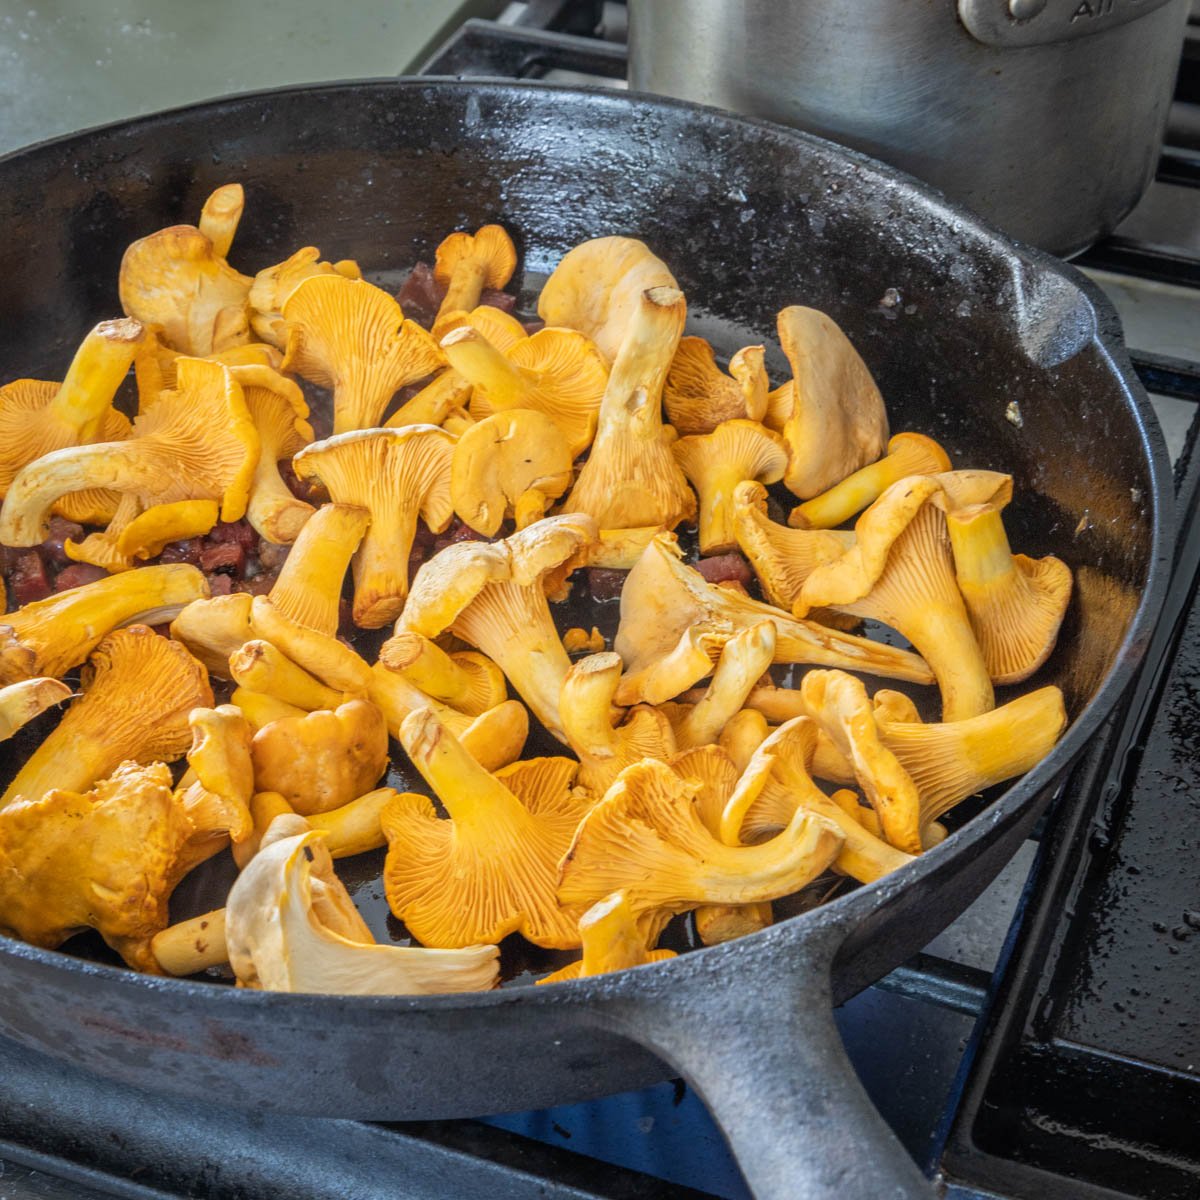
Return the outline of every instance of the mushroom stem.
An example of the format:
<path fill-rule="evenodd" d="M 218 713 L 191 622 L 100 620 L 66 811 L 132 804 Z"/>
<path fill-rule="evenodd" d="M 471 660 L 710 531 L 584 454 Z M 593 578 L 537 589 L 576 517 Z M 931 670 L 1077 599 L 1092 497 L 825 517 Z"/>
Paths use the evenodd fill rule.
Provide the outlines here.
<path fill-rule="evenodd" d="M 612 699 L 622 668 L 620 657 L 613 652 L 602 652 L 586 657 L 573 665 L 564 680 L 561 692 L 559 710 L 567 741 L 578 754 L 594 759 L 609 759 L 616 756 L 620 748 L 620 740 L 614 728 Z"/>
<path fill-rule="evenodd" d="M 265 444 L 255 467 L 246 512 L 246 516 L 253 528 L 268 540 L 281 544 L 292 544 L 316 511 L 313 506 L 295 496 L 283 481 L 278 466 L 277 448 Z"/>
<path fill-rule="evenodd" d="M 454 370 L 471 384 L 486 389 L 490 405 L 495 412 L 520 407 L 528 389 L 528 385 L 519 368 L 473 327 L 466 325 L 450 331 L 441 341 L 441 347 Z"/>
<path fill-rule="evenodd" d="M 872 503 L 893 483 L 912 474 L 934 474 L 952 469 L 949 457 L 936 441 L 923 435 L 912 433 L 900 433 L 891 438 L 888 444 L 889 453 L 878 461 L 854 472 L 823 493 L 793 508 L 787 522 L 795 528 L 826 529 L 839 525 Z"/>
<path fill-rule="evenodd" d="M 388 640 L 381 652 L 381 660 L 389 670 L 397 671 L 428 695 L 465 713 L 476 692 L 472 677 L 457 661 L 430 640 L 413 631 L 401 631 Z"/>
<path fill-rule="evenodd" d="M 471 391 L 471 383 L 455 370 L 445 370 L 399 408 L 384 424 L 389 428 L 398 428 L 415 424 L 429 424 L 441 426 L 452 411 L 465 405 Z"/>
<path fill-rule="evenodd" d="M 9 739 L 21 728 L 48 708 L 71 698 L 72 689 L 53 678 L 34 678 L 0 687 L 0 742 Z"/>
<path fill-rule="evenodd" d="M 146 328 L 137 320 L 127 318 L 102 322 L 89 332 L 77 351 L 65 377 L 48 409 L 50 418 L 73 430 L 77 441 L 87 441 L 96 437 L 117 390 L 127 375 L 136 354 L 146 339 Z"/>
<path fill-rule="evenodd" d="M 344 698 L 342 694 L 326 686 L 295 664 L 269 642 L 256 639 L 247 642 L 230 656 L 229 665 L 231 676 L 241 686 L 251 691 L 263 693 L 308 711 L 338 708 Z"/>
<path fill-rule="evenodd" d="M 225 909 L 221 908 L 181 922 L 163 929 L 150 940 L 151 953 L 163 971 L 174 976 L 188 976 L 228 962 L 225 935 Z"/>
<path fill-rule="evenodd" d="M 345 573 L 370 521 L 368 509 L 348 505 L 325 504 L 307 521 L 297 537 L 269 594 L 270 602 L 288 617 L 300 624 L 331 636 L 337 633 L 339 622 L 339 605 Z"/>
<path fill-rule="evenodd" d="M 382 830 L 380 818 L 385 805 L 397 794 L 391 787 L 382 787 L 373 790 L 335 809 L 311 815 L 306 818 L 312 828 L 324 833 L 326 847 L 333 858 L 348 857 L 382 847 L 387 843 Z"/>
<path fill-rule="evenodd" d="M 231 695 L 230 702 L 240 710 L 251 727 L 256 731 L 273 721 L 288 717 L 304 716 L 305 710 L 267 694 L 252 691 L 238 686 Z"/>
<path fill-rule="evenodd" d="M 484 289 L 487 272 L 487 265 L 485 261 L 468 257 L 459 260 L 453 267 L 445 296 L 438 310 L 435 326 L 445 315 L 459 311 L 469 312 L 477 305 Z"/>
<path fill-rule="evenodd" d="M 770 901 L 744 905 L 702 905 L 695 910 L 693 916 L 697 933 L 703 945 L 715 945 L 742 937 L 769 927 L 773 922 L 773 913 Z"/>
<path fill-rule="evenodd" d="M 947 522 L 959 587 L 966 594 L 993 587 L 1007 576 L 1018 574 L 1013 567 L 1013 558 L 1000 510 L 991 507 L 979 506 L 973 511 L 967 510 L 968 515 L 947 513 Z"/>
<path fill-rule="evenodd" d="M 751 708 L 743 708 L 728 721 L 721 732 L 718 743 L 735 765 L 739 775 L 745 770 L 755 752 L 769 734 L 770 730 L 767 720 L 762 714 Z"/>
<path fill-rule="evenodd" d="M 592 976 L 643 964 L 650 960 L 645 941 L 638 929 L 635 915 L 626 893 L 619 891 L 592 906 L 580 919 L 579 923 L 582 945 L 581 976 Z"/>
<path fill-rule="evenodd" d="M 202 208 L 197 227 L 211 241 L 214 256 L 223 259 L 227 257 L 244 209 L 244 191 L 241 184 L 234 183 L 220 186 L 208 197 Z"/>

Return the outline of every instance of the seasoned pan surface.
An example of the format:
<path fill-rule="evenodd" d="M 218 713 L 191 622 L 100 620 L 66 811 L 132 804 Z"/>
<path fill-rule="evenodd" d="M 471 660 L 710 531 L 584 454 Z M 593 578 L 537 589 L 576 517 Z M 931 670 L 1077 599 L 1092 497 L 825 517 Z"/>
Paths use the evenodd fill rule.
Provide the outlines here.
<path fill-rule="evenodd" d="M 819 1013 L 892 967 L 945 925 L 992 879 L 1034 822 L 1062 771 L 1128 685 L 1164 589 L 1170 494 L 1162 440 L 1121 350 L 1114 316 L 1082 277 L 1034 251 L 1017 248 L 905 176 L 817 139 L 710 110 L 607 92 L 482 82 L 392 81 L 299 89 L 226 100 L 58 140 L 0 159 L 0 358 L 5 376 L 53 377 L 87 327 L 117 312 L 116 267 L 128 242 L 170 222 L 191 221 L 214 186 L 240 179 L 248 198 L 233 257 L 249 273 L 311 243 L 328 259 L 356 258 L 381 282 L 395 282 L 448 231 L 500 219 L 514 234 L 523 258 L 528 309 L 540 279 L 575 242 L 605 234 L 638 235 L 672 266 L 689 300 L 690 326 L 726 353 L 769 336 L 777 309 L 796 302 L 827 310 L 844 328 L 880 382 L 894 430 L 913 428 L 939 439 L 957 463 L 1013 473 L 1016 499 L 1006 514 L 1014 544 L 1062 557 L 1076 570 L 1076 594 L 1054 657 L 1037 679 L 1062 685 L 1074 724 L 1052 756 L 944 843 L 898 874 L 753 937 L 647 968 L 556 987 L 425 999 L 277 996 L 146 977 L 0 940 L 0 1033 L 139 1085 L 321 1115 L 400 1118 L 472 1114 L 581 1098 L 642 1084 L 667 1072 L 638 1040 L 697 1081 L 730 1128 L 738 1114 L 713 1096 L 712 1081 L 733 1069 L 704 1048 L 730 1020 L 754 1024 L 756 1006 L 804 986 Z M 761 1071 L 796 1072 L 777 1040 L 752 1052 Z"/>

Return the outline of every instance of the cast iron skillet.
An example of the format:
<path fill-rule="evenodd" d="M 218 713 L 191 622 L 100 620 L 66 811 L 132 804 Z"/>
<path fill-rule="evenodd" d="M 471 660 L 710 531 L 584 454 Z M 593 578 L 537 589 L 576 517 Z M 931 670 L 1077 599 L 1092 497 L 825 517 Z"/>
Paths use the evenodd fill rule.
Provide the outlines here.
<path fill-rule="evenodd" d="M 859 155 L 783 128 L 665 100 L 546 86 L 423 80 L 320 86 L 214 102 L 47 143 L 0 160 L 0 357 L 4 377 L 55 377 L 87 327 L 118 310 L 115 284 L 120 252 L 129 241 L 171 222 L 193 221 L 210 189 L 232 179 L 245 183 L 248 203 L 233 260 L 249 272 L 309 243 L 382 272 L 406 270 L 448 231 L 500 219 L 516 233 L 528 272 L 544 272 L 576 242 L 602 234 L 637 234 L 672 265 L 689 299 L 692 326 L 727 352 L 770 335 L 778 308 L 799 301 L 831 312 L 879 379 L 895 429 L 915 428 L 939 438 L 957 463 L 1012 472 L 1017 496 L 1006 516 L 1015 547 L 1058 554 L 1076 569 L 1076 595 L 1055 656 L 1038 680 L 1063 686 L 1074 724 L 1050 757 L 945 842 L 899 873 L 754 936 L 648 967 L 559 986 L 437 998 L 348 998 L 257 993 L 147 977 L 0 939 L 0 1032 L 24 1044 L 141 1086 L 239 1106 L 358 1118 L 436 1118 L 539 1107 L 637 1087 L 678 1071 L 695 1085 L 718 1119 L 754 1192 L 761 1198 L 927 1196 L 930 1188 L 867 1101 L 840 1047 L 830 1009 L 916 951 L 977 896 L 1028 833 L 1069 763 L 1128 686 L 1164 596 L 1171 498 L 1167 461 L 1153 416 L 1122 352 L 1117 322 L 1105 303 L 1075 271 L 1006 240 L 911 179 Z"/>

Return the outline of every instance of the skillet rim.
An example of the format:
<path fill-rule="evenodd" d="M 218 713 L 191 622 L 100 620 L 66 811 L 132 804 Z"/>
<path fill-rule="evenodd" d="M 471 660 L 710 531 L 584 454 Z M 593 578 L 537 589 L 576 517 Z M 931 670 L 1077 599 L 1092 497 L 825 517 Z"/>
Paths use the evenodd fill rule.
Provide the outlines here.
<path fill-rule="evenodd" d="M 147 974 L 38 947 L 0 935 L 0 961 L 9 956 L 115 985 L 196 997 L 218 995 L 227 1003 L 266 1010 L 336 1005 L 344 1013 L 406 1012 L 493 1008 L 510 1004 L 585 1004 L 600 995 L 612 997 L 640 988 L 642 980 L 672 986 L 695 972 L 719 971 L 725 958 L 736 960 L 774 942 L 798 944 L 820 940 L 823 930 L 839 943 L 893 894 L 913 886 L 981 838 L 987 828 L 1010 821 L 1068 768 L 1132 682 L 1161 612 L 1169 584 L 1175 525 L 1173 471 L 1156 414 L 1127 354 L 1119 316 L 1100 288 L 1069 263 L 1015 239 L 928 184 L 884 162 L 830 140 L 778 123 L 669 97 L 611 88 L 474 76 L 392 76 L 291 85 L 216 97 L 59 135 L 0 154 L 0 170 L 10 161 L 99 135 L 146 129 L 189 113 L 275 97 L 368 89 L 564 93 L 627 109 L 643 105 L 716 118 L 730 125 L 809 145 L 916 194 L 939 222 L 954 223 L 966 234 L 1037 271 L 1058 276 L 1084 296 L 1095 318 L 1094 333 L 1077 354 L 1093 346 L 1111 371 L 1134 418 L 1150 480 L 1151 543 L 1145 584 L 1125 634 L 1093 695 L 1047 757 L 947 839 L 892 874 L 733 942 L 693 949 L 674 958 L 602 976 L 566 981 L 548 987 L 524 985 L 482 992 L 405 996 L 270 992 Z"/>

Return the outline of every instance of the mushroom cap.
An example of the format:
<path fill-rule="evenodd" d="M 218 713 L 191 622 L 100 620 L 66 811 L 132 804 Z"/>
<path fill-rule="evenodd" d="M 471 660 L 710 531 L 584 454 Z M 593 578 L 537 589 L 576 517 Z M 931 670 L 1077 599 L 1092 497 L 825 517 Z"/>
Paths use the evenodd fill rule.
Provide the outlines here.
<path fill-rule="evenodd" d="M 308 446 L 293 458 L 293 467 L 300 478 L 320 478 L 335 502 L 362 506 L 371 512 L 371 522 L 353 559 L 355 584 L 354 619 L 358 625 L 375 629 L 397 618 L 408 593 L 408 564 L 419 514 L 434 533 L 446 528 L 454 514 L 450 496 L 450 473 L 456 438 L 436 426 L 414 425 L 396 429 L 354 430 Z"/>
<path fill-rule="evenodd" d="M 349 261 L 334 264 L 320 260 L 320 251 L 315 247 L 304 247 L 282 262 L 258 272 L 249 291 L 248 299 L 251 310 L 250 319 L 254 332 L 266 342 L 280 349 L 286 346 L 286 329 L 280 311 L 285 300 L 305 280 L 319 274 L 338 274 L 351 279 L 361 279 L 361 272 L 356 263 Z"/>
<path fill-rule="evenodd" d="M 491 305 L 479 305 L 469 311 L 458 310 L 438 317 L 439 331 L 443 337 L 454 330 L 466 326 L 473 328 L 500 352 L 507 355 L 516 344 L 527 339 L 530 335 L 527 329 L 516 317 Z"/>
<path fill-rule="evenodd" d="M 192 744 L 187 753 L 189 772 L 196 779 L 190 787 L 181 788 L 182 805 L 197 833 L 202 835 L 217 831 L 238 842 L 249 836 L 253 828 L 249 805 L 254 792 L 254 774 L 251 753 L 252 730 L 239 709 L 231 704 L 213 708 L 201 707 L 192 710 L 187 718 L 192 732 Z"/>
<path fill-rule="evenodd" d="M 424 378 L 445 365 L 445 358 L 430 335 L 415 322 L 405 319 L 401 307 L 392 296 L 364 280 L 350 279 L 336 273 L 312 276 L 301 283 L 283 301 L 281 309 L 287 333 L 287 346 L 283 368 L 334 391 L 334 433 L 378 426 L 391 398 L 403 385 Z"/>
<path fill-rule="evenodd" d="M 791 409 L 780 430 L 788 444 L 791 457 L 784 480 L 789 489 L 803 499 L 814 497 L 855 471 L 879 458 L 888 439 L 887 417 L 881 395 L 864 362 L 839 326 L 827 315 L 814 309 L 793 305 L 780 311 L 777 322 L 780 342 L 792 368 Z"/>
<path fill-rule="evenodd" d="M 251 341 L 247 313 L 251 279 L 238 273 L 217 253 L 212 241 L 195 226 L 175 225 L 133 242 L 126 250 L 121 263 L 118 287 L 124 313 L 149 326 L 158 326 L 167 345 L 186 354 L 203 356 Z"/>
<path fill-rule="evenodd" d="M 58 787 L 12 804 L 0 812 L 0 926 L 30 943 L 52 949 L 83 928 L 93 927 L 135 970 L 158 971 L 150 949 L 150 938 L 167 925 L 169 895 L 177 880 L 176 858 L 191 831 L 190 822 L 172 797 L 170 769 L 158 762 L 145 766 L 126 761 L 84 793 Z"/>
<path fill-rule="evenodd" d="M 255 734 L 251 745 L 256 790 L 278 792 L 302 816 L 336 809 L 373 789 L 388 764 L 387 729 L 380 708 L 368 701 L 354 698 L 333 711 L 319 710 L 297 718 L 285 718 L 270 723 Z"/>
<path fill-rule="evenodd" d="M 498 949 L 493 946 L 471 946 L 455 952 L 376 944 L 356 913 L 350 897 L 335 874 L 321 834 L 313 830 L 271 840 L 249 864 L 231 889 L 226 912 L 226 937 L 231 965 L 243 985 L 267 990 L 320 993 L 401 995 L 485 990 L 495 985 L 498 977 Z"/>
<path fill-rule="evenodd" d="M 313 440 L 313 429 L 308 421 L 309 407 L 300 388 L 296 383 L 268 365 L 255 363 L 231 365 L 229 370 L 242 389 L 243 398 L 259 433 L 264 455 L 271 454 L 274 460 L 290 458 Z"/>
<path fill-rule="evenodd" d="M 763 346 L 748 346 L 737 352 L 730 364 L 731 374 L 727 375 L 717 367 L 711 345 L 704 338 L 688 336 L 681 338 L 664 384 L 663 399 L 669 421 L 682 436 L 708 434 L 725 421 L 744 418 L 757 422 L 762 421 L 766 411 L 767 381 Z"/>
<path fill-rule="evenodd" d="M 179 642 L 215 676 L 229 679 L 229 657 L 254 636 L 250 623 L 252 598 L 249 593 L 235 592 L 224 596 L 198 598 L 181 609 L 169 626 L 171 637 Z M 114 578 L 134 579 L 143 576 L 147 571 L 163 569 L 157 566 L 144 568 Z"/>
<path fill-rule="evenodd" d="M 490 224 L 479 228 L 474 235 L 463 231 L 452 232 L 437 246 L 433 276 L 439 283 L 449 283 L 457 268 L 464 264 L 469 264 L 481 273 L 483 288 L 501 289 L 509 282 L 516 268 L 517 258 L 515 247 L 510 236 L 502 226 Z"/>
<path fill-rule="evenodd" d="M 573 328 L 587 335 L 610 361 L 616 357 L 631 317 L 640 304 L 640 296 L 648 289 L 662 286 L 676 288 L 678 284 L 667 266 L 642 242 L 631 238 L 614 236 L 594 239 L 578 244 L 562 258 L 544 285 L 538 301 L 538 314 L 549 326 Z"/>
<path fill-rule="evenodd" d="M 417 709 L 403 723 L 399 732 L 406 751 L 449 813 L 449 820 L 439 819 L 427 797 L 408 794 L 397 797 L 383 810 L 382 825 L 390 844 L 383 874 L 390 909 L 423 944 L 452 948 L 482 942 L 496 942 L 516 931 L 538 945 L 565 949 L 579 944 L 578 912 L 561 909 L 554 896 L 558 864 L 590 799 L 571 788 L 578 764 L 566 758 L 525 759 L 491 776 L 469 755 L 429 709 Z"/>
<path fill-rule="evenodd" d="M 596 903 L 580 917 L 579 928 L 583 949 L 583 958 L 538 980 L 539 985 L 593 976 L 675 957 L 675 952 L 668 950 L 649 950 L 638 927 L 634 911 L 625 892 L 618 891 Z"/>
<path fill-rule="evenodd" d="M 219 519 L 220 505 L 216 500 L 199 499 L 178 501 L 149 507 L 120 529 L 115 542 L 116 559 L 130 560 L 137 558 L 146 559 L 157 556 L 171 542 L 204 535 L 211 531 Z"/>
<path fill-rule="evenodd" d="M 571 449 L 555 422 L 545 414 L 533 410 L 519 409 L 495 414 L 478 422 L 460 436 L 453 452 L 450 473 L 450 495 L 455 511 L 470 527 L 487 536 L 493 536 L 524 494 L 533 489 L 549 499 L 556 499 L 565 492 L 573 480 Z"/>

